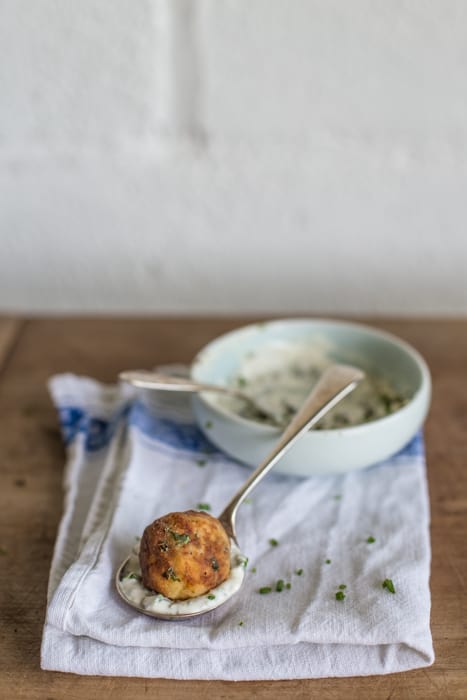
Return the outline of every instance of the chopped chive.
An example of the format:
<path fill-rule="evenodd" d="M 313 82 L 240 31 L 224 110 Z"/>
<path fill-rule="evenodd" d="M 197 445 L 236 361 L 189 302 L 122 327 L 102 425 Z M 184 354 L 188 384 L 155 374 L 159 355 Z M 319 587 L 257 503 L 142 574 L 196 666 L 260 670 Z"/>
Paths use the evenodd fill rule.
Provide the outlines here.
<path fill-rule="evenodd" d="M 347 588 L 346 584 L 340 584 L 339 587 L 340 590 L 345 590 Z"/>
<path fill-rule="evenodd" d="M 199 467 L 202 467 L 206 465 L 206 459 L 198 459 L 197 458 L 196 463 Z"/>
<path fill-rule="evenodd" d="M 213 594 L 209 594 L 208 596 L 207 594 L 207 599 L 212 600 L 213 600 L 217 597 Z"/>
<path fill-rule="evenodd" d="M 243 626 L 244 624 L 243 620 L 242 622 L 241 620 L 238 624 L 238 626 Z"/>
<path fill-rule="evenodd" d="M 296 570 L 295 569 L 295 574 L 299 576 L 301 576 L 303 573 L 303 569 L 301 568 Z"/>
<path fill-rule="evenodd" d="M 278 546 L 279 544 L 279 543 L 276 539 L 272 538 L 270 539 L 269 540 L 269 544 L 274 547 Z"/>
<path fill-rule="evenodd" d="M 287 584 L 286 582 L 285 588 L 288 590 L 292 589 L 291 588 L 291 584 L 289 581 Z"/>
<path fill-rule="evenodd" d="M 366 541 L 368 542 L 366 543 L 374 543 L 376 541 L 374 537 L 373 536 L 369 536 Z"/>
<path fill-rule="evenodd" d="M 382 583 L 382 587 L 386 589 L 393 594 L 396 592 L 395 589 L 394 585 L 391 579 L 386 578 Z"/>
<path fill-rule="evenodd" d="M 205 426 L 206 429 L 208 429 L 212 428 L 213 424 L 212 421 L 206 421 Z"/>
<path fill-rule="evenodd" d="M 331 562 L 331 560 L 330 559 L 326 559 L 325 562 L 326 564 L 330 564 Z"/>
<path fill-rule="evenodd" d="M 170 567 L 161 575 L 168 580 L 176 581 L 180 581 L 180 579 L 176 574 L 173 568 L 174 567 Z"/>
<path fill-rule="evenodd" d="M 259 589 L 259 593 L 263 595 L 264 594 L 269 594 L 272 590 L 272 588 L 270 587 L 263 587 Z"/>
<path fill-rule="evenodd" d="M 182 546 L 190 542 L 190 536 L 186 533 L 179 533 L 168 528 L 168 533 L 172 536 L 177 546 Z M 167 547 L 163 548 L 160 544 L 159 548 L 163 551 L 167 551 Z"/>
<path fill-rule="evenodd" d="M 136 573 L 132 572 L 125 577 L 125 578 L 130 579 L 139 580 L 140 578 Z"/>
<path fill-rule="evenodd" d="M 337 600 L 341 601 L 345 599 L 345 595 L 343 591 L 341 590 L 339 590 L 335 595 L 336 600 Z"/>
<path fill-rule="evenodd" d="M 386 394 L 382 394 L 381 393 L 380 398 L 384 406 L 386 412 L 388 415 L 391 411 L 391 407 L 392 403 L 391 397 Z"/>
<path fill-rule="evenodd" d="M 350 424 L 349 418 L 344 414 L 342 413 L 338 413 L 334 415 L 334 420 L 337 428 L 338 427 L 343 427 Z"/>
<path fill-rule="evenodd" d="M 284 587 L 284 580 L 281 579 L 277 581 L 276 584 L 275 588 L 276 592 L 282 592 L 282 591 Z"/>
<path fill-rule="evenodd" d="M 237 558 L 237 560 L 240 564 L 246 568 L 248 563 L 248 557 L 241 555 L 240 554 Z"/>
<path fill-rule="evenodd" d="M 211 509 L 211 508 L 210 504 L 206 503 L 198 503 L 197 505 L 197 509 L 199 510 L 210 511 Z"/>
<path fill-rule="evenodd" d="M 255 573 L 257 572 L 257 568 L 255 567 L 253 567 L 250 569 L 251 573 Z"/>

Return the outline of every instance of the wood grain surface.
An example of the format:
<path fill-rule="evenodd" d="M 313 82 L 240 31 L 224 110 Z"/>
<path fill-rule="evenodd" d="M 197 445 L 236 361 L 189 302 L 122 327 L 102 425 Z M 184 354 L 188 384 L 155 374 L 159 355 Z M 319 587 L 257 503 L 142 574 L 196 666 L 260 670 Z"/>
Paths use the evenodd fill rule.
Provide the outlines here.
<path fill-rule="evenodd" d="M 165 697 L 175 700 L 192 700 L 196 698 L 280 698 L 299 700 L 307 698 L 361 700 L 366 698 L 467 699 L 467 321 L 392 320 L 364 319 L 374 325 L 393 332 L 411 342 L 425 357 L 432 371 L 434 389 L 432 407 L 425 430 L 432 518 L 432 628 L 436 657 L 435 665 L 426 669 L 377 677 L 269 682 L 191 682 L 122 678 L 88 677 L 41 671 L 39 664 L 40 639 L 45 612 L 46 586 L 56 532 L 62 510 L 62 479 L 64 456 L 56 415 L 47 392 L 46 381 L 55 372 L 73 372 L 112 382 L 122 368 L 149 367 L 157 363 L 186 362 L 212 337 L 248 321 L 240 318 L 220 319 L 46 319 L 20 320 L 0 318 L 0 672 L 0 697 L 57 700 L 67 697 L 71 700 Z"/>

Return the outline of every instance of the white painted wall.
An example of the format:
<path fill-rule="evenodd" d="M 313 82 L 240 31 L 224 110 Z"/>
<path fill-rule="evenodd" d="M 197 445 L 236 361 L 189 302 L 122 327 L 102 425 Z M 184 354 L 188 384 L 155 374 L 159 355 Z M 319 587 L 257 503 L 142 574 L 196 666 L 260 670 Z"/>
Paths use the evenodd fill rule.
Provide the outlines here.
<path fill-rule="evenodd" d="M 0 311 L 336 313 L 467 314 L 467 3 L 460 0 L 97 0 L 1 0 L 0 27 Z"/>

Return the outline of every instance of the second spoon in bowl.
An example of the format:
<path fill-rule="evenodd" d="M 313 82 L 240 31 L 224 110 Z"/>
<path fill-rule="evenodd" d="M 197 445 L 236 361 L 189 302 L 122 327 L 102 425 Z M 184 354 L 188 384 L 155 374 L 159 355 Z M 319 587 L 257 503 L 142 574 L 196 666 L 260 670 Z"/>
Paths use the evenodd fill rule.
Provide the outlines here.
<path fill-rule="evenodd" d="M 257 398 L 254 398 L 244 391 L 228 386 L 197 382 L 189 378 L 180 377 L 163 374 L 158 372 L 142 370 L 127 370 L 119 373 L 119 379 L 136 387 L 149 390 L 155 390 L 173 392 L 187 392 L 191 393 L 206 392 L 210 392 L 227 395 L 245 401 L 253 410 L 257 417 L 262 420 L 267 420 L 271 422 L 276 426 L 280 424 L 279 418 L 273 410 L 264 402 Z"/>

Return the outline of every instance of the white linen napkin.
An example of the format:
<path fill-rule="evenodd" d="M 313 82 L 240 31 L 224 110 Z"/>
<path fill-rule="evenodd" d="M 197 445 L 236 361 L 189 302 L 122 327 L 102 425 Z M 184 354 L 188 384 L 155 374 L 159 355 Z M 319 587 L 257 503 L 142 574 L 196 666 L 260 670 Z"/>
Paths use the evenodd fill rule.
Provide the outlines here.
<path fill-rule="evenodd" d="M 342 476 L 302 478 L 270 473 L 242 507 L 236 522 L 241 550 L 250 557 L 241 591 L 218 610 L 183 622 L 160 621 L 137 613 L 118 598 L 114 585 L 115 571 L 147 524 L 164 513 L 210 504 L 212 514 L 218 514 L 247 476 L 248 468 L 224 456 L 206 440 L 194 424 L 187 399 L 139 399 L 128 387 L 107 387 L 89 379 L 64 374 L 51 379 L 50 390 L 58 408 L 68 452 L 65 480 L 65 509 L 57 539 L 50 576 L 48 606 L 41 651 L 41 668 L 93 675 L 160 677 L 180 679 L 266 680 L 383 674 L 430 665 L 434 659 L 429 623 L 430 609 L 429 574 L 429 512 L 422 436 L 418 435 L 401 453 L 382 464 Z M 277 593 L 274 587 L 279 578 L 292 585 Z M 387 578 L 393 582 L 395 594 L 382 584 Z M 258 593 L 265 586 L 273 589 L 269 594 Z"/>

